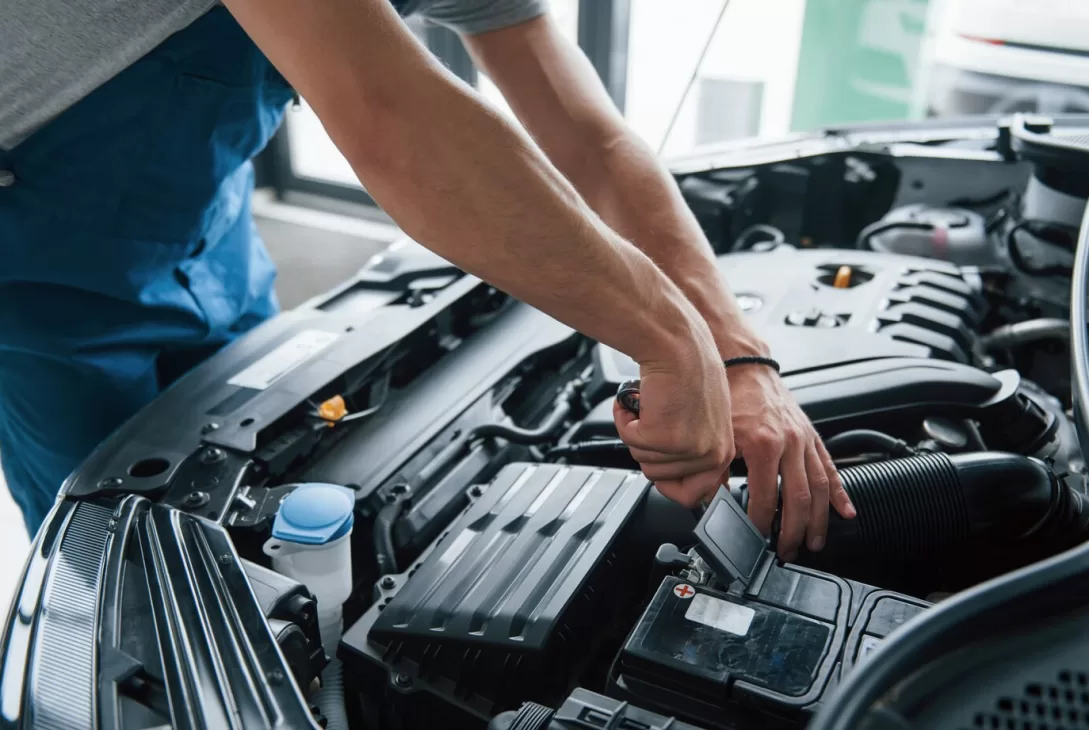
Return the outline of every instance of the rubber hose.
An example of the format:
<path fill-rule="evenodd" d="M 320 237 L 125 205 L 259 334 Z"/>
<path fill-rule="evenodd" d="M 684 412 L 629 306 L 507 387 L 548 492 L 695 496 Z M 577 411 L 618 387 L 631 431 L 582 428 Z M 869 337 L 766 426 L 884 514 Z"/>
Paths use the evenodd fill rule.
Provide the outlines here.
<path fill-rule="evenodd" d="M 482 425 L 475 428 L 469 433 L 467 441 L 490 437 L 497 437 L 521 445 L 534 445 L 542 443 L 550 438 L 561 428 L 572 411 L 573 405 L 580 395 L 583 383 L 577 380 L 568 383 L 557 396 L 552 412 L 546 417 L 543 423 L 534 429 L 528 429 L 496 423 Z"/>
<path fill-rule="evenodd" d="M 393 574 L 397 572 L 397 565 L 396 552 L 393 540 L 393 527 L 402 514 L 405 504 L 405 500 L 398 496 L 391 502 L 383 506 L 379 511 L 375 519 L 373 530 L 375 556 L 379 575 Z"/>
<path fill-rule="evenodd" d="M 831 510 L 826 547 L 818 553 L 801 552 L 799 563 L 858 580 L 888 584 L 888 576 L 898 568 L 918 571 L 939 562 L 956 560 L 958 552 L 975 543 L 991 541 L 1007 544 L 1023 541 L 1043 544 L 1057 552 L 1089 539 L 1089 511 L 1082 496 L 1057 479 L 1041 462 L 1015 454 L 987 452 L 954 455 L 930 454 L 846 468 L 838 472 L 858 514 L 854 520 L 844 520 Z"/>
<path fill-rule="evenodd" d="M 868 450 L 886 453 L 895 457 L 906 457 L 914 455 L 915 451 L 905 442 L 876 430 L 858 429 L 843 432 L 824 440 L 825 447 L 833 457 L 853 456 Z"/>
<path fill-rule="evenodd" d="M 339 659 L 334 658 L 322 673 L 322 686 L 314 695 L 315 702 L 327 721 L 326 730 L 350 730 L 346 711 L 343 672 L 343 665 Z"/>
<path fill-rule="evenodd" d="M 980 343 L 983 348 L 988 351 L 1007 348 L 1046 339 L 1059 339 L 1068 340 L 1070 336 L 1070 322 L 1064 319 L 1052 318 L 1040 318 L 996 328 L 981 338 Z"/>
<path fill-rule="evenodd" d="M 321 638 L 327 652 L 333 654 L 332 659 L 323 672 L 321 686 L 314 694 L 314 702 L 328 721 L 325 730 L 349 730 L 349 726 L 346 709 L 343 673 L 343 665 L 335 655 L 343 628 L 343 624 L 338 611 L 337 619 L 321 627 Z"/>
<path fill-rule="evenodd" d="M 565 402 L 558 404 L 541 425 L 535 429 L 527 429 L 495 423 L 478 426 L 471 432 L 469 441 L 477 438 L 496 437 L 501 438 L 513 443 L 524 445 L 532 445 L 544 442 L 560 428 L 571 411 L 571 406 Z"/>

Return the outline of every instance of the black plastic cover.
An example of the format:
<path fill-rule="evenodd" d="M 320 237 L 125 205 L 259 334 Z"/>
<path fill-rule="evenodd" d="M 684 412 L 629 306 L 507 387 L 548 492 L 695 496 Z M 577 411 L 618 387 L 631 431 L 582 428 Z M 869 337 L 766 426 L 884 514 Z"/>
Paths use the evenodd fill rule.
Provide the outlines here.
<path fill-rule="evenodd" d="M 438 712 L 458 708 L 483 720 L 532 698 L 564 696 L 605 628 L 645 590 L 651 559 L 637 560 L 620 534 L 644 502 L 650 483 L 638 472 L 552 465 L 513 464 L 504 468 L 471 506 L 397 584 L 403 586 L 387 604 L 375 606 L 344 634 L 341 654 L 351 673 L 358 674 L 365 691 L 397 679 L 439 702 L 428 710 Z M 411 701 L 416 711 L 423 712 L 425 699 L 418 694 Z"/>
<path fill-rule="evenodd" d="M 495 718 L 488 726 L 488 730 L 598 730 L 614 728 L 618 730 L 701 730 L 695 726 L 645 710 L 629 703 L 604 696 L 578 687 L 557 711 L 529 702 L 517 711 L 510 711 Z"/>
<path fill-rule="evenodd" d="M 767 541 L 745 514 L 740 504 L 734 499 L 726 488 L 721 488 L 710 503 L 695 530 L 698 552 L 726 585 L 737 579 L 746 588 L 751 584 L 763 562 L 769 556 Z"/>
<path fill-rule="evenodd" d="M 866 596 L 845 645 L 842 667 L 843 674 L 848 673 L 872 653 L 891 632 L 910 619 L 930 607 L 930 603 L 922 600 L 889 591 L 875 591 Z"/>

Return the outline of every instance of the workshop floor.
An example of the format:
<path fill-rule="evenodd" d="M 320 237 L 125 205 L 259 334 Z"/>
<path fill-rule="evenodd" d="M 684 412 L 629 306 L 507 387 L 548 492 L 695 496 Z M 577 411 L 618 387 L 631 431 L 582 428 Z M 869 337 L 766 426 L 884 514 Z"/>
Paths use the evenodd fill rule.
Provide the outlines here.
<path fill-rule="evenodd" d="M 396 228 L 384 223 L 361 220 L 350 216 L 327 213 L 274 202 L 259 193 L 254 206 L 259 228 L 280 271 L 277 288 L 282 307 L 291 308 L 349 278 L 370 258 L 401 234 Z M 0 618 L 5 618 L 27 556 L 29 542 L 19 509 L 12 500 L 0 473 Z"/>

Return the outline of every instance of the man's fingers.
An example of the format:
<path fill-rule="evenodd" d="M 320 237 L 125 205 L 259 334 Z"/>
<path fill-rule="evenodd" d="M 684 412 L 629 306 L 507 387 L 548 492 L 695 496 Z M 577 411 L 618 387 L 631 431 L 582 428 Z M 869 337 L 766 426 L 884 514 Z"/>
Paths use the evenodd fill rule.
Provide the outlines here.
<path fill-rule="evenodd" d="M 785 560 L 793 560 L 804 538 L 810 514 L 811 500 L 805 462 L 805 444 L 800 440 L 793 440 L 788 443 L 779 466 L 782 477 L 783 505 L 782 525 L 779 540 L 779 553 Z"/>
<path fill-rule="evenodd" d="M 825 471 L 829 478 L 829 500 L 839 515 L 846 519 L 852 519 L 857 516 L 857 512 L 844 487 L 840 476 L 832 458 L 827 451 L 822 441 L 818 439 L 816 445 L 818 454 L 825 467 Z"/>
<path fill-rule="evenodd" d="M 778 472 L 781 452 L 773 445 L 762 449 L 758 447 L 743 452 L 748 473 L 749 517 L 764 536 L 769 534 L 778 504 Z"/>
<path fill-rule="evenodd" d="M 685 460 L 675 454 L 670 454 L 660 451 L 638 448 L 629 446 L 629 450 L 633 459 L 641 464 L 663 464 Z"/>
<path fill-rule="evenodd" d="M 663 496 L 686 507 L 695 507 L 713 497 L 721 484 L 721 473 L 712 471 L 694 475 L 678 480 L 669 480 L 655 481 L 655 486 Z"/>
<path fill-rule="evenodd" d="M 808 481 L 810 496 L 810 509 L 809 520 L 806 532 L 806 543 L 809 549 L 815 552 L 821 550 L 826 543 L 827 538 L 829 493 L 830 481 L 826 467 L 820 457 L 815 440 L 807 446 L 805 452 L 805 465 Z"/>
<path fill-rule="evenodd" d="M 716 455 L 710 454 L 698 459 L 677 459 L 661 462 L 645 462 L 641 459 L 636 458 L 645 476 L 652 481 L 682 479 L 701 476 L 705 472 L 716 472 L 721 473 L 725 466 Z"/>

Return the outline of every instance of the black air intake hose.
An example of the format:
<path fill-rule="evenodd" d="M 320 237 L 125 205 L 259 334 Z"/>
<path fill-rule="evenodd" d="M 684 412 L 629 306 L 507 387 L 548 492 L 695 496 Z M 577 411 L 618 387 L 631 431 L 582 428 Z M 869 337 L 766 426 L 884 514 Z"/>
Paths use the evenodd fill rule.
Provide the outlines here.
<path fill-rule="evenodd" d="M 985 452 L 955 455 L 929 454 L 846 468 L 839 473 L 859 515 L 851 521 L 830 513 L 827 546 L 818 553 L 803 552 L 797 562 L 843 576 L 890 587 L 890 582 L 963 561 L 969 548 L 1020 545 L 1055 553 L 1089 540 L 1089 504 L 1084 496 L 1069 487 L 1040 462 L 1017 454 Z"/>

